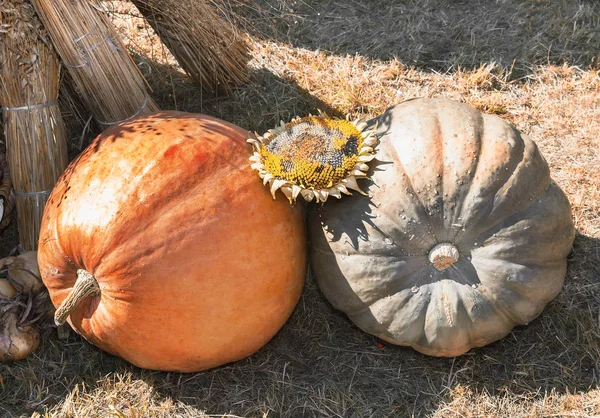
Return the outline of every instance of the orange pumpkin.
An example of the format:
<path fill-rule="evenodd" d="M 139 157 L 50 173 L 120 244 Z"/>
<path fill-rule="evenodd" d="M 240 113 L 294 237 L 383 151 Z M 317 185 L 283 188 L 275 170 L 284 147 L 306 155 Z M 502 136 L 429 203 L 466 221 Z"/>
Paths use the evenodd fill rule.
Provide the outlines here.
<path fill-rule="evenodd" d="M 304 216 L 300 205 L 292 207 L 281 198 L 275 202 L 248 165 L 247 131 L 215 118 L 178 112 L 163 112 L 128 121 L 103 132 L 68 168 L 49 197 L 42 222 L 38 257 L 41 276 L 57 309 L 57 322 L 67 319 L 75 330 L 95 345 L 140 367 L 159 370 L 198 371 L 240 359 L 254 353 L 271 339 L 289 317 L 301 293 L 306 270 L 306 242 Z"/>

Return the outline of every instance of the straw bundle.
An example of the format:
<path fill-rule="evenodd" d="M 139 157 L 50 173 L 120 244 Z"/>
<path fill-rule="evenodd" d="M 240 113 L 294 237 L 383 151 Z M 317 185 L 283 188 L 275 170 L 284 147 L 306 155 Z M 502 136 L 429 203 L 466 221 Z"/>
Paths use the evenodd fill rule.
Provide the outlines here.
<path fill-rule="evenodd" d="M 3 116 L 9 168 L 15 191 L 20 242 L 25 249 L 32 250 L 36 248 L 39 234 L 39 226 L 46 200 L 56 181 L 67 165 L 66 143 L 64 126 L 57 103 L 60 65 L 57 56 L 48 41 L 31 4 L 23 0 L 1 0 L 0 5 L 0 21 L 2 30 L 0 48 L 0 84 L 0 101 L 3 106 Z"/>
<path fill-rule="evenodd" d="M 74 81 L 75 85 L 87 107 L 102 128 L 139 115 L 159 110 L 157 106 L 148 94 L 146 82 L 138 68 L 125 49 L 112 26 L 104 14 L 98 0 L 32 0 L 44 25 L 47 29 L 57 50 Z"/>
<path fill-rule="evenodd" d="M 215 92 L 220 90 L 227 91 L 247 80 L 246 72 L 249 59 L 248 45 L 233 24 L 220 16 L 214 4 L 209 0 L 131 0 L 150 24 L 187 74 L 206 91 Z"/>
<path fill-rule="evenodd" d="M 0 179 L 1 177 L 0 186 L 0 232 L 4 230 L 9 225 L 12 220 L 15 204 L 15 198 L 12 187 L 12 183 L 6 160 L 4 154 L 0 154 Z"/>

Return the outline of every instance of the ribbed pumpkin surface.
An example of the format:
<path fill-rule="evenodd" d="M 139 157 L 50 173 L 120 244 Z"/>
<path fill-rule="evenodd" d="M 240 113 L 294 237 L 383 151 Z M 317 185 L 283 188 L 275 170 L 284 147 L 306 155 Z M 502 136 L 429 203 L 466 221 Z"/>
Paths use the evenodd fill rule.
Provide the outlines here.
<path fill-rule="evenodd" d="M 443 99 L 419 99 L 405 102 L 391 108 L 370 123 L 378 123 L 379 142 L 366 185 L 371 197 L 357 195 L 338 201 L 330 201 L 312 211 L 309 222 L 312 264 L 318 283 L 329 301 L 362 329 L 392 343 L 411 346 L 424 353 L 439 356 L 455 356 L 503 337 L 516 325 L 527 323 L 539 315 L 547 303 L 559 292 L 565 276 L 567 255 L 573 242 L 574 232 L 569 203 L 561 190 L 550 178 L 548 166 L 535 143 L 496 116 L 485 115 L 463 104 Z"/>

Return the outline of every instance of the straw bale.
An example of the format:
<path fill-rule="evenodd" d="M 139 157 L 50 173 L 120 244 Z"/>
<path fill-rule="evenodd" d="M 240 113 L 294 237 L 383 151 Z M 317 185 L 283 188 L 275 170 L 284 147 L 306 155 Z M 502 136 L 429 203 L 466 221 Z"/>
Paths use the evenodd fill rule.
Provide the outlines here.
<path fill-rule="evenodd" d="M 244 37 L 231 21 L 221 16 L 216 4 L 209 0 L 133 0 L 133 2 L 180 64 L 183 70 L 205 91 L 212 93 L 226 91 L 247 81 L 247 65 L 250 58 L 248 45 Z"/>
<path fill-rule="evenodd" d="M 13 218 L 16 201 L 12 187 L 12 183 L 9 170 L 8 169 L 8 165 L 4 154 L 0 154 L 0 173 L 1 171 L 0 179 L 0 232 L 7 228 L 11 222 Z"/>
<path fill-rule="evenodd" d="M 31 0 L 34 5 L 56 48 L 65 66 L 68 70 L 83 101 L 98 123 L 104 128 L 136 116 L 157 111 L 158 107 L 148 93 L 146 81 L 120 40 L 113 27 L 105 15 L 101 4 L 96 0 Z"/>
<path fill-rule="evenodd" d="M 57 56 L 30 2 L 25 0 L 1 0 L 0 5 L 0 102 L 3 107 L 3 117 L 9 169 L 15 191 L 20 243 L 27 251 L 37 248 L 40 222 L 48 195 L 67 165 L 66 140 L 64 125 L 57 102 L 59 86 L 60 66 Z"/>

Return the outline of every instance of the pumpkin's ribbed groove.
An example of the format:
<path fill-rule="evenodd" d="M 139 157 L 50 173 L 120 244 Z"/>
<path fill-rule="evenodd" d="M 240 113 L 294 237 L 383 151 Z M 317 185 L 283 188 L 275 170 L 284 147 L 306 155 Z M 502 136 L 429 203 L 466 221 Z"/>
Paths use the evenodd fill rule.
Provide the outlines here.
<path fill-rule="evenodd" d="M 403 176 L 405 176 L 407 182 L 407 186 L 411 189 L 407 189 L 406 192 L 409 196 L 412 195 L 415 199 L 418 204 L 416 213 L 421 212 L 424 214 L 424 219 L 426 220 L 429 227 L 427 232 L 437 241 L 439 239 L 436 232 L 436 228 L 434 228 L 431 216 L 427 210 L 427 206 L 418 193 L 416 188 L 402 163 L 398 153 L 398 149 L 394 149 L 396 156 L 396 160 L 399 166 L 402 171 Z"/>
<path fill-rule="evenodd" d="M 63 325 L 66 321 L 66 320 L 82 301 L 88 297 L 95 296 L 100 294 L 100 289 L 96 278 L 86 270 L 80 268 L 77 272 L 77 279 L 70 293 L 56 310 L 54 319 L 57 326 Z"/>

